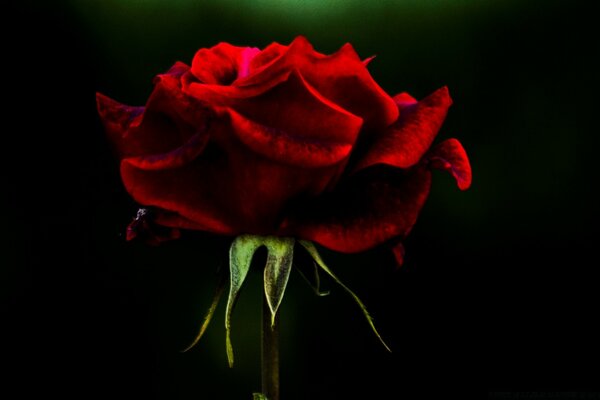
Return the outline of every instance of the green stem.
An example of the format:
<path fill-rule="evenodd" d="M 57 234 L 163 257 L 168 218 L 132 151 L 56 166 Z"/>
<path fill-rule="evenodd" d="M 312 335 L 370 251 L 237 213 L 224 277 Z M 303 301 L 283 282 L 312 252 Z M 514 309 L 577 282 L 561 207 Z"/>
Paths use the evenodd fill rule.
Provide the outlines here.
<path fill-rule="evenodd" d="M 272 325 L 271 312 L 266 296 L 263 296 L 262 319 L 262 331 L 261 338 L 262 342 L 261 363 L 262 393 L 266 396 L 268 400 L 279 400 L 279 311 L 276 314 Z"/>

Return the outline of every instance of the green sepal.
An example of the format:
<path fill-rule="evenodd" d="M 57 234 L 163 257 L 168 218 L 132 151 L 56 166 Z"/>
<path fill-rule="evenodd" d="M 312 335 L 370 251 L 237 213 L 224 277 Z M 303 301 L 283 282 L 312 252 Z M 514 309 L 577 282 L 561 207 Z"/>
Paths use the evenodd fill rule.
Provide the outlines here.
<path fill-rule="evenodd" d="M 267 248 L 268 252 L 266 265 L 264 271 L 264 286 L 265 294 L 269 308 L 271 312 L 271 326 L 275 325 L 275 317 L 284 295 L 289 278 L 291 270 L 293 258 L 293 252 L 295 240 L 293 238 L 275 237 L 263 237 L 264 244 Z"/>
<path fill-rule="evenodd" d="M 322 297 L 326 296 L 330 294 L 330 290 L 324 291 L 321 290 L 321 283 L 319 269 L 318 265 L 313 261 L 310 266 L 302 266 L 297 265 L 296 269 L 302 277 L 309 285 L 317 296 Z M 303 268 L 307 269 L 311 268 L 311 271 L 303 271 Z M 313 278 L 309 277 L 309 272 L 312 277 Z"/>
<path fill-rule="evenodd" d="M 186 352 L 193 348 L 199 341 L 205 332 L 207 328 L 210 323 L 216 309 L 218 305 L 220 299 L 224 291 L 226 279 L 224 278 L 225 274 L 221 273 L 215 291 L 212 302 L 209 308 L 198 333 L 192 343 L 180 352 Z"/>
<path fill-rule="evenodd" d="M 269 236 L 241 235 L 234 240 L 230 248 L 230 289 L 227 304 L 225 321 L 226 333 L 226 348 L 229 366 L 232 367 L 234 362 L 233 348 L 231 342 L 231 317 L 237 297 L 250 268 L 254 254 L 258 248 L 265 246 L 268 252 L 266 265 L 264 271 L 264 286 L 265 294 L 271 313 L 271 324 L 274 324 L 276 314 L 283 298 L 290 275 L 292 264 L 295 239 L 291 238 Z"/>
<path fill-rule="evenodd" d="M 349 293 L 358 305 L 366 318 L 372 330 L 388 352 L 392 351 L 383 340 L 375 327 L 373 320 L 365 306 L 356 294 L 345 285 L 340 280 L 326 265 L 322 259 L 315 245 L 311 242 L 303 240 L 297 241 L 303 246 L 318 265 L 342 287 L 345 291 Z"/>
<path fill-rule="evenodd" d="M 229 254 L 230 258 L 229 262 L 230 268 L 230 286 L 225 318 L 226 338 L 226 349 L 229 366 L 233 367 L 234 361 L 233 348 L 231 342 L 231 320 L 232 312 L 240 290 L 249 270 L 253 256 L 256 250 L 263 244 L 261 238 L 253 235 L 242 235 L 235 238 L 231 245 Z"/>
<path fill-rule="evenodd" d="M 268 399 L 264 394 L 260 393 L 253 393 L 253 400 L 268 400 Z"/>

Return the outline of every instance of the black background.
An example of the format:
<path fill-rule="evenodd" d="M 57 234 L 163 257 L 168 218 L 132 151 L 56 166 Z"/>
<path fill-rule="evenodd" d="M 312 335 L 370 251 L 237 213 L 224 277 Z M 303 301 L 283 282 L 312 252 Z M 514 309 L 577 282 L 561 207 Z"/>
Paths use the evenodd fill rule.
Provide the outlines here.
<path fill-rule="evenodd" d="M 192 353 L 178 353 L 191 340 L 210 301 L 217 267 L 226 263 L 228 240 L 190 232 L 180 240 L 157 248 L 124 241 L 123 230 L 137 209 L 120 184 L 117 166 L 96 114 L 94 93 L 100 91 L 128 104 L 143 104 L 151 89 L 151 77 L 179 59 L 189 63 L 195 50 L 222 41 L 262 47 L 273 41 L 289 43 L 296 34 L 305 34 L 318 50 L 329 53 L 350 40 L 361 56 L 379 55 L 370 68 L 374 78 L 391 93 L 407 90 L 420 98 L 446 83 L 455 101 L 440 136 L 460 138 L 470 154 L 475 182 L 469 191 L 461 194 L 446 175 L 436 173 L 431 197 L 407 244 L 407 263 L 395 271 L 391 255 L 381 248 L 353 256 L 322 252 L 330 265 L 364 300 L 394 352 L 390 356 L 379 346 L 351 299 L 331 282 L 332 295 L 317 299 L 297 274 L 292 277 L 282 310 L 282 399 L 367 398 L 445 398 L 451 395 L 485 398 L 490 391 L 599 391 L 598 275 L 595 246 L 597 208 L 597 34 L 593 11 L 582 2 L 424 2 L 428 4 L 374 1 L 371 8 L 352 1 L 340 8 L 313 9 L 292 1 L 289 7 L 256 8 L 249 2 L 232 3 L 140 2 L 22 2 L 3 10 L 3 111 L 0 210 L 3 214 L 0 247 L 1 398 L 103 398 L 158 399 L 246 398 L 259 389 L 259 353 L 260 279 L 258 270 L 251 275 L 235 312 L 233 339 L 237 357 L 235 369 L 226 368 L 222 304 L 205 338 Z"/>

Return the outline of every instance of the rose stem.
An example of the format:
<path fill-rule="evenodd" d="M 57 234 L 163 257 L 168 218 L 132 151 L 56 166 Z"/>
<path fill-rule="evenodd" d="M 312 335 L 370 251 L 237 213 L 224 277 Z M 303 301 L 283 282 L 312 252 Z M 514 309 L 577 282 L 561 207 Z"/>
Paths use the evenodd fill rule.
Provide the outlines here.
<path fill-rule="evenodd" d="M 268 400 L 279 400 L 279 312 L 276 313 L 274 325 L 271 325 L 271 312 L 266 298 L 263 294 L 262 323 L 262 327 L 261 338 L 262 342 L 261 353 L 261 365 L 262 393 L 266 396 Z"/>

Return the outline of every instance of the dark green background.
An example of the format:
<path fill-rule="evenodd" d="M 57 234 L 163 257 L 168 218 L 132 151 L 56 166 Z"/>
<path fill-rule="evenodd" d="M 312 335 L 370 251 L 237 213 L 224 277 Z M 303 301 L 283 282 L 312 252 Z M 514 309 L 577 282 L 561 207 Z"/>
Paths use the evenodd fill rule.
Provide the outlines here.
<path fill-rule="evenodd" d="M 469 192 L 460 193 L 446 174 L 436 173 L 430 198 L 408 242 L 406 266 L 394 271 L 391 255 L 381 248 L 354 257 L 323 252 L 331 267 L 362 297 L 394 352 L 391 356 L 380 347 L 349 297 L 330 282 L 331 296 L 317 299 L 297 274 L 293 276 L 282 309 L 282 399 L 371 398 L 447 398 L 452 395 L 485 397 L 488 391 L 535 390 L 598 390 L 599 331 L 595 323 L 599 299 L 595 257 L 597 162 L 597 45 L 595 13 L 581 1 L 303 1 L 82 1 L 22 1 L 3 10 L 3 115 L 1 165 L 2 238 L 0 242 L 1 354 L 0 398 L 57 397 L 65 399 L 243 399 L 259 389 L 259 357 L 260 273 L 254 271 L 235 311 L 233 339 L 238 362 L 232 371 L 226 367 L 222 304 L 201 345 L 187 355 L 178 352 L 190 342 L 208 305 L 215 282 L 215 268 L 226 263 L 227 240 L 196 233 L 158 248 L 123 241 L 123 230 L 137 209 L 121 187 L 117 166 L 96 115 L 94 93 L 100 91 L 128 104 L 142 105 L 152 89 L 151 78 L 178 60 L 189 63 L 197 49 L 221 42 L 262 47 L 274 41 L 286 44 L 302 33 L 322 52 L 331 52 L 350 41 L 362 57 L 378 55 L 369 67 L 375 79 L 391 94 L 407 90 L 419 99 L 447 84 L 455 101 L 439 138 L 458 137 L 470 154 L 475 180 Z"/>

